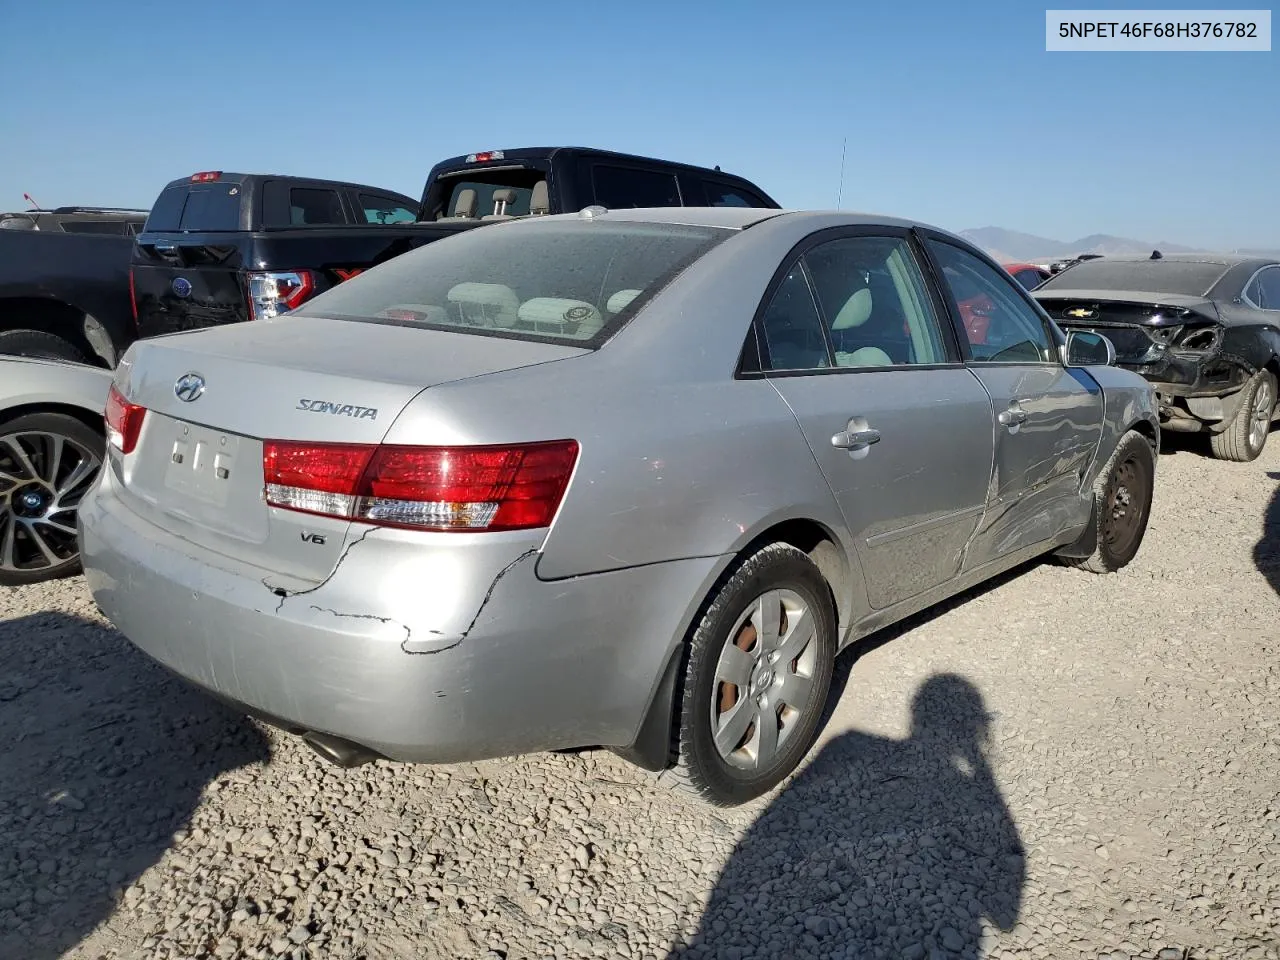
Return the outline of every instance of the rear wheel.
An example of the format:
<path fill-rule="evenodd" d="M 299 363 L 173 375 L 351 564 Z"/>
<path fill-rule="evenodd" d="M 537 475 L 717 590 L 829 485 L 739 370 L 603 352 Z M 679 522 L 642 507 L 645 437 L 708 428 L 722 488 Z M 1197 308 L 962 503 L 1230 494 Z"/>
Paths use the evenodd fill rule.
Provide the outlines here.
<path fill-rule="evenodd" d="M 87 363 L 86 357 L 75 345 L 63 338 L 43 331 L 26 329 L 0 331 L 0 355 L 11 355 L 68 361 L 78 363 Z"/>
<path fill-rule="evenodd" d="M 828 585 L 809 555 L 787 544 L 774 543 L 747 557 L 722 581 L 692 634 L 678 707 L 678 759 L 668 778 L 700 799 L 722 806 L 737 805 L 767 792 L 796 768 L 814 742 L 830 687 L 836 645 L 836 621 Z"/>
<path fill-rule="evenodd" d="M 56 413 L 28 414 L 0 424 L 0 585 L 20 585 L 70 575 L 81 569 L 75 512 L 101 467 L 105 448 L 103 437 L 73 417 Z"/>
<path fill-rule="evenodd" d="M 1066 559 L 1067 563 L 1099 574 L 1115 572 L 1128 564 L 1136 556 L 1145 534 L 1154 493 L 1155 456 L 1151 443 L 1137 431 L 1128 431 L 1121 439 L 1114 453 L 1095 481 L 1094 491 L 1095 501 L 1096 547 L 1089 557 Z"/>
<path fill-rule="evenodd" d="M 1235 416 L 1225 430 L 1210 436 L 1211 449 L 1216 458 L 1236 462 L 1248 462 L 1257 458 L 1261 453 L 1267 441 L 1276 404 L 1277 392 L 1276 379 L 1270 371 L 1264 369 L 1255 374 L 1246 384 L 1242 391 L 1241 403 Z"/>

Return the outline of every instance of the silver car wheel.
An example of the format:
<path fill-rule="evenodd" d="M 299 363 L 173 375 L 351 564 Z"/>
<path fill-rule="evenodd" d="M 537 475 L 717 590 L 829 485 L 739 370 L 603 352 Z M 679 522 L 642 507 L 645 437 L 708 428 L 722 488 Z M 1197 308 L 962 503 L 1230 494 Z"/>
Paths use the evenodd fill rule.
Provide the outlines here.
<path fill-rule="evenodd" d="M 1256 389 L 1251 412 L 1252 420 L 1250 427 L 1249 444 L 1255 450 L 1259 449 L 1265 441 L 1270 430 L 1273 402 L 1271 391 L 1271 380 L 1265 377 L 1260 380 Z"/>
<path fill-rule="evenodd" d="M 59 566 L 75 558 L 78 552 L 75 512 L 96 475 L 102 461 L 99 454 L 71 438 L 55 433 L 40 431 L 29 431 L 0 435 L 0 572 L 30 573 Z"/>
<path fill-rule="evenodd" d="M 711 732 L 718 754 L 729 764 L 745 771 L 766 769 L 804 719 L 811 706 L 813 678 L 817 664 L 816 623 L 813 612 L 796 592 L 777 588 L 764 593 L 753 601 L 728 633 L 716 667 L 710 707 Z"/>

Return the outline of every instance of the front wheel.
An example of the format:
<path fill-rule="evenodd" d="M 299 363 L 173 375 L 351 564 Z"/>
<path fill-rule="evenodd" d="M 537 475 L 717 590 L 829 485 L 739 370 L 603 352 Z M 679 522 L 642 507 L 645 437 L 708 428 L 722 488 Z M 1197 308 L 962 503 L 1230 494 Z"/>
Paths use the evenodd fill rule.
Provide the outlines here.
<path fill-rule="evenodd" d="M 836 647 L 836 620 L 829 587 L 816 565 L 802 550 L 775 542 L 746 557 L 718 587 L 707 609 L 693 630 L 683 674 L 683 688 L 678 707 L 678 758 L 668 777 L 698 798 L 719 806 L 737 805 L 759 796 L 778 784 L 797 767 L 815 740 L 830 687 Z"/>
<path fill-rule="evenodd" d="M 81 500 L 93 483 L 102 465 L 105 443 L 103 437 L 79 420 L 61 413 L 33 413 L 0 424 L 0 585 L 22 585 L 67 576 L 80 571 L 80 557 L 77 532 L 77 512 Z"/>
<path fill-rule="evenodd" d="M 1217 459 L 1239 462 L 1251 462 L 1261 454 L 1268 438 L 1277 398 L 1276 381 L 1270 371 L 1264 369 L 1255 374 L 1243 388 L 1240 406 L 1234 418 L 1222 432 L 1210 435 L 1211 450 Z"/>
<path fill-rule="evenodd" d="M 1155 455 L 1151 443 L 1137 431 L 1129 431 L 1122 436 L 1113 454 L 1096 479 L 1094 487 L 1095 504 L 1096 544 L 1092 554 L 1084 558 L 1069 558 L 1066 563 L 1100 574 L 1115 572 L 1128 564 L 1136 555 L 1144 537 L 1154 493 Z"/>

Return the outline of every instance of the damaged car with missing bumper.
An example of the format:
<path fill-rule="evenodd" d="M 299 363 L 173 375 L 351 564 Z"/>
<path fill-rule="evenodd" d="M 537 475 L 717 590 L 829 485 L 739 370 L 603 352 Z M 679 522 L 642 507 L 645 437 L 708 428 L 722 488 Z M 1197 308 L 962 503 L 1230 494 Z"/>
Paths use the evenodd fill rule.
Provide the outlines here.
<path fill-rule="evenodd" d="M 1162 255 L 1157 251 L 1147 258 L 1108 258 L 1081 262 L 1041 284 L 1032 294 L 1063 329 L 1103 333 L 1115 346 L 1118 365 L 1139 373 L 1153 383 L 1158 394 L 1162 428 L 1176 432 L 1209 433 L 1212 452 L 1219 459 L 1247 462 L 1260 456 L 1277 413 L 1277 385 L 1280 380 L 1280 260 L 1234 256 Z"/>
<path fill-rule="evenodd" d="M 741 208 L 588 209 L 578 214 L 515 220 L 445 238 L 376 267 L 278 318 L 141 340 L 121 362 L 110 397 L 108 465 L 78 514 L 87 581 L 98 606 L 131 642 L 185 679 L 302 738 L 328 760 L 450 763 L 556 749 L 605 747 L 716 804 L 736 804 L 767 791 L 795 769 L 816 739 L 838 651 L 877 630 L 1040 555 L 1105 575 L 1136 556 L 1150 515 L 1159 431 L 1152 389 L 1142 378 L 1110 365 L 1114 351 L 1101 335 L 1071 332 L 1060 345 L 1050 319 L 999 265 L 962 238 L 906 221 L 849 214 Z M 982 330 L 970 335 L 959 300 L 984 297 Z"/>

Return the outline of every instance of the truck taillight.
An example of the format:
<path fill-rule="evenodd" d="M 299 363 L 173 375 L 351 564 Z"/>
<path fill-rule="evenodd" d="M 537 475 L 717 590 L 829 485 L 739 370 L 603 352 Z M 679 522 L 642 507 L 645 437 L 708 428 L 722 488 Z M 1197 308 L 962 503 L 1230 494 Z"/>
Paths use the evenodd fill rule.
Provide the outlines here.
<path fill-rule="evenodd" d="M 315 282 L 313 273 L 309 269 L 283 272 L 250 272 L 248 276 L 250 319 L 255 320 L 268 319 L 295 309 L 308 299 L 315 292 Z"/>
<path fill-rule="evenodd" d="M 384 526 L 437 531 L 518 530 L 548 526 L 557 511 L 580 452 L 576 441 L 568 440 L 497 446 L 415 446 L 314 443 L 270 440 L 265 442 L 263 456 L 266 501 L 270 506 Z"/>
<path fill-rule="evenodd" d="M 113 383 L 109 390 L 104 413 L 108 443 L 123 454 L 130 454 L 136 446 L 146 411 L 145 407 L 130 403 L 119 391 Z"/>

